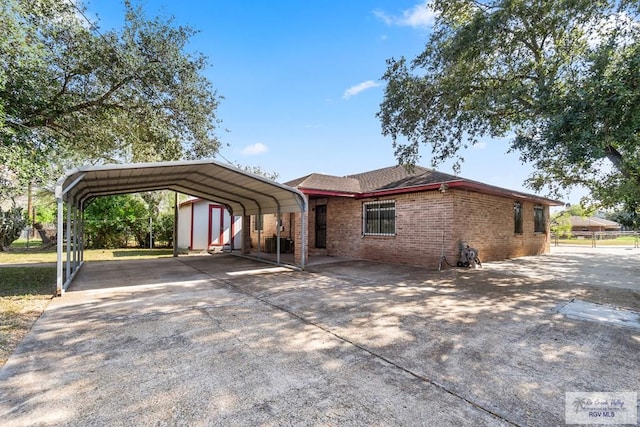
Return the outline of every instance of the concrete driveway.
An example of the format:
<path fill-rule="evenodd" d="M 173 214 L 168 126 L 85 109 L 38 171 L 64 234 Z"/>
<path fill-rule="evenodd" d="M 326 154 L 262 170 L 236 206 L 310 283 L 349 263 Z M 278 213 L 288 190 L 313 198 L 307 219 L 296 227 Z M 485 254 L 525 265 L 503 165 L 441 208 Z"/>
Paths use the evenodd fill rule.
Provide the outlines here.
<path fill-rule="evenodd" d="M 565 391 L 640 391 L 640 330 L 565 318 L 556 309 L 574 298 L 640 311 L 640 291 L 633 275 L 625 287 L 609 286 L 596 276 L 575 280 L 575 272 L 553 270 L 566 265 L 559 254 L 536 258 L 538 275 L 527 273 L 534 259 L 486 264 L 482 270 L 453 269 L 440 272 L 365 262 L 344 262 L 319 266 L 316 271 L 292 271 L 229 255 L 170 258 L 147 261 L 87 263 L 64 298 L 54 300 L 0 372 L 0 419 L 3 425 L 129 426 L 134 425 L 491 425 L 551 426 L 565 424 Z M 638 249 L 622 265 L 638 268 Z"/>

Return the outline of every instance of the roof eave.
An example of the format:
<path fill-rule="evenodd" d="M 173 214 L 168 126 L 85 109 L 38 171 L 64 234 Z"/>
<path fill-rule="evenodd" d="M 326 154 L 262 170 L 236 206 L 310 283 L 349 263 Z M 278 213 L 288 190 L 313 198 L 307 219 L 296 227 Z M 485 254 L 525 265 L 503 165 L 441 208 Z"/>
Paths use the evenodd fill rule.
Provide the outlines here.
<path fill-rule="evenodd" d="M 514 191 L 463 179 L 460 180 L 439 182 L 430 184 L 392 189 L 380 190 L 357 194 L 355 197 L 359 199 L 364 198 L 389 196 L 417 192 L 440 190 L 443 184 L 447 184 L 447 188 L 454 188 L 458 189 L 478 192 L 491 195 L 534 201 L 541 204 L 552 206 L 560 206 L 565 204 L 563 202 L 529 194 Z"/>
<path fill-rule="evenodd" d="M 314 196 L 337 197 L 347 197 L 351 198 L 358 197 L 357 193 L 337 191 L 333 190 L 324 190 L 303 188 L 297 187 L 301 192 L 308 196 Z"/>
<path fill-rule="evenodd" d="M 561 206 L 565 204 L 561 201 L 550 199 L 540 196 L 519 192 L 477 182 L 472 181 L 463 180 L 455 183 L 447 183 L 451 187 L 457 187 L 471 191 L 475 191 L 491 195 L 521 199 L 533 201 L 542 204 L 552 206 Z"/>
<path fill-rule="evenodd" d="M 398 188 L 394 189 L 376 190 L 359 194 L 355 197 L 359 199 L 361 198 L 380 197 L 390 195 L 395 195 L 416 192 L 439 190 L 443 183 L 443 182 L 430 184 L 417 186 L 415 186 Z M 450 188 L 454 182 L 445 182 Z"/>

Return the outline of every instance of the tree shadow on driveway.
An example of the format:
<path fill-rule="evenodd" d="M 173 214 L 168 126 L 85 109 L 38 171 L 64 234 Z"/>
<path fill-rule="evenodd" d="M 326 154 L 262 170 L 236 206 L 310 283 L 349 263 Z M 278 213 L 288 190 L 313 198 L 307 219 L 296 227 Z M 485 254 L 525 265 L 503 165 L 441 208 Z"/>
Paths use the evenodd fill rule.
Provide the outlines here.
<path fill-rule="evenodd" d="M 0 416 L 10 423 L 75 424 L 158 424 L 453 425 L 556 425 L 564 423 L 564 392 L 573 391 L 640 390 L 637 368 L 640 364 L 640 332 L 564 318 L 555 311 L 558 304 L 573 298 L 633 301 L 635 290 L 581 285 L 555 278 L 532 277 L 513 271 L 451 269 L 443 272 L 358 261 L 320 266 L 313 272 L 290 271 L 231 256 L 216 256 L 128 262 L 100 279 L 102 264 L 87 264 L 65 298 L 55 300 L 0 373 Z"/>

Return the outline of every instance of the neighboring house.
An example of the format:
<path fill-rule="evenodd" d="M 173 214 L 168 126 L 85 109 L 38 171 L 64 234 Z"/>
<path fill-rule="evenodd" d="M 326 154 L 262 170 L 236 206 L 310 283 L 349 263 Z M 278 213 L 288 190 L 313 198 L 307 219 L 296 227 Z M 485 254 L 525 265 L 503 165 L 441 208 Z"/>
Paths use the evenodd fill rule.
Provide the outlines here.
<path fill-rule="evenodd" d="M 216 251 L 224 249 L 242 249 L 242 216 L 236 216 L 232 218 L 228 210 L 225 206 L 212 202 L 200 199 L 190 199 L 180 204 L 178 218 L 178 247 L 196 251 Z"/>
<path fill-rule="evenodd" d="M 619 223 L 601 218 L 595 217 L 591 217 L 571 216 L 570 219 L 572 232 L 590 232 L 613 231 L 617 231 L 621 229 L 621 225 Z"/>
<path fill-rule="evenodd" d="M 280 227 L 280 237 L 292 241 L 295 248 L 295 259 L 299 260 L 303 249 L 299 243 L 302 230 L 307 234 L 308 255 L 335 256 L 437 268 L 444 254 L 449 263 L 455 265 L 458 261 L 462 243 L 478 249 L 481 261 L 497 260 L 548 253 L 550 246 L 549 223 L 549 206 L 560 206 L 561 202 L 473 181 L 416 166 L 411 174 L 404 167 L 395 166 L 354 175 L 339 177 L 314 173 L 286 183 L 304 193 L 309 198 L 309 207 L 305 227 L 301 227 L 300 213 L 288 214 L 278 219 L 272 215 L 265 215 L 262 219 L 251 216 L 251 248 L 258 246 L 258 230 L 260 230 L 260 247 L 268 246 L 266 239 L 274 237 Z"/>

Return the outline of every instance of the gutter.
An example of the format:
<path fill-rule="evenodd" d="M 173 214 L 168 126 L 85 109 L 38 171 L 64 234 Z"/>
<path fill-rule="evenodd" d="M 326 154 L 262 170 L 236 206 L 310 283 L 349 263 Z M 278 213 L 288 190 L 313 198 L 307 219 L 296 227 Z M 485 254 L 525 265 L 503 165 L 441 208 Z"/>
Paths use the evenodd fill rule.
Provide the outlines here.
<path fill-rule="evenodd" d="M 525 200 L 531 200 L 545 205 L 556 206 L 560 206 L 565 203 L 562 202 L 530 194 L 523 193 L 464 179 L 459 180 L 446 181 L 422 185 L 391 189 L 381 190 L 377 190 L 361 193 L 344 192 L 332 190 L 323 190 L 300 188 L 300 191 L 309 196 L 324 196 L 345 197 L 359 199 L 398 195 L 416 192 L 430 191 L 439 190 L 444 183 L 449 189 L 453 188 L 457 189 L 477 192 L 485 194 Z"/>

